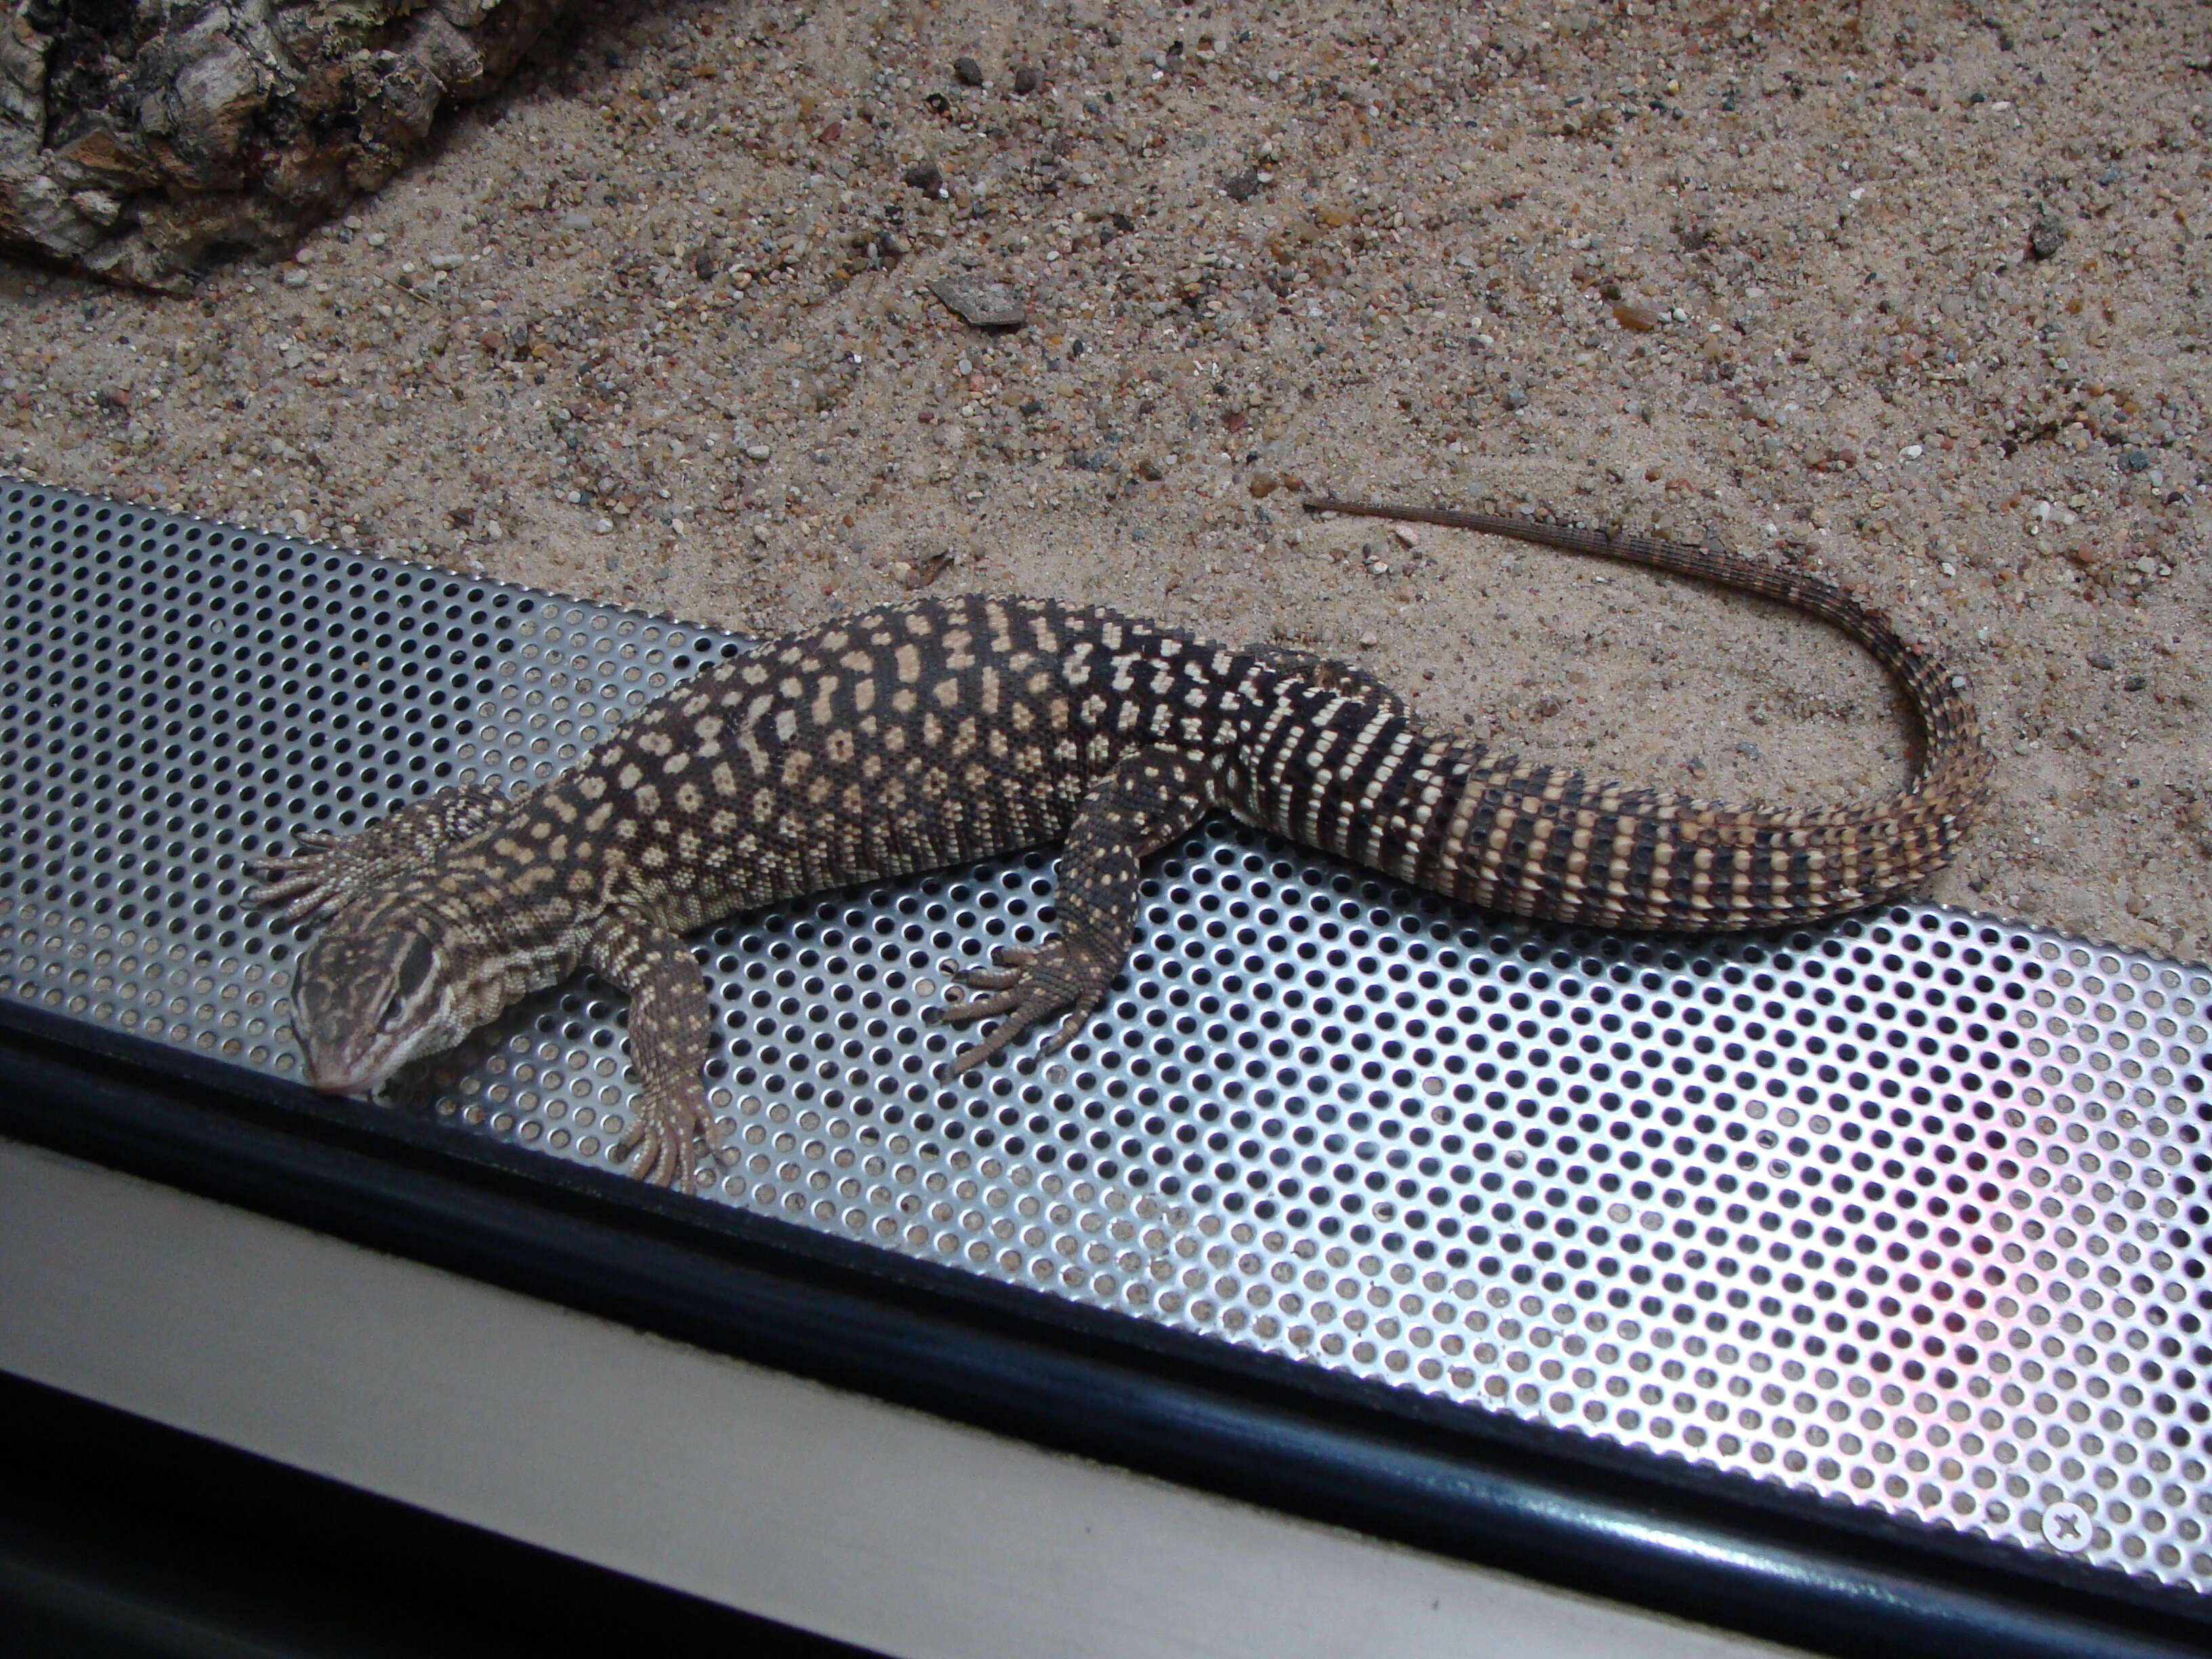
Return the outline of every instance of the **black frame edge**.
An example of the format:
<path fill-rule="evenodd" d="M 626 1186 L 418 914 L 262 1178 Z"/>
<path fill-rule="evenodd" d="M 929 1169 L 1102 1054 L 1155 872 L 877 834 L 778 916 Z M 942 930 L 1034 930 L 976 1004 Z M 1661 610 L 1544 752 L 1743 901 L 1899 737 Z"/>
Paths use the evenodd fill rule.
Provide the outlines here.
<path fill-rule="evenodd" d="M 872 1652 L 438 1515 L 0 1370 L 0 1649 L 20 1659 L 42 1655 L 284 1656 L 286 1659 L 532 1659 L 545 1654 L 757 1652 L 804 1659 L 872 1659 Z"/>
<path fill-rule="evenodd" d="M 1840 1656 L 2131 1659 L 2212 1652 L 2212 1604 L 2075 1563 L 1998 1559 L 1997 1547 L 1771 1492 L 1741 1477 L 1630 1468 L 1628 1453 L 1456 1408 L 1422 1413 L 1378 1384 L 1315 1384 L 1291 1366 L 1103 1315 L 1070 1317 L 1048 1299 L 742 1214 L 710 1225 L 702 1206 L 642 1191 L 623 1181 L 124 1039 L 87 1048 L 76 1024 L 13 1006 L 0 1012 L 0 1134 L 696 1346 L 1182 1484 L 1605 1598 Z"/>

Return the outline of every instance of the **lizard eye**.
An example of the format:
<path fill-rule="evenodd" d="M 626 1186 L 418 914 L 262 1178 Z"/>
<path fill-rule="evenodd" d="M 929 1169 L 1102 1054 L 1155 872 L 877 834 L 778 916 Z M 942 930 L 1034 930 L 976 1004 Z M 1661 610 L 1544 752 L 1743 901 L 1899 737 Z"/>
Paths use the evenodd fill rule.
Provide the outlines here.
<path fill-rule="evenodd" d="M 380 1025 L 386 1033 L 396 1029 L 406 1018 L 413 1003 L 431 981 L 436 968 L 435 952 L 428 940 L 417 938 L 411 941 L 394 975 L 394 989 Z"/>

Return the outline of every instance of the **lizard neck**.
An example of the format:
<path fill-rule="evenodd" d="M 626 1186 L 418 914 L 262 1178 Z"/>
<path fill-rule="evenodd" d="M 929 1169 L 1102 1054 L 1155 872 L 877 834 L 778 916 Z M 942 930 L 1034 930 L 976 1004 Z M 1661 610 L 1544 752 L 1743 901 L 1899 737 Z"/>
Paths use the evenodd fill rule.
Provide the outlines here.
<path fill-rule="evenodd" d="M 425 876 L 415 896 L 419 911 L 433 922 L 441 941 L 441 957 L 459 981 L 467 984 L 470 1002 L 490 1008 L 487 1019 L 520 999 L 567 977 L 580 963 L 597 906 L 571 892 L 544 863 L 514 858 L 511 830 L 502 825 L 454 848 Z"/>

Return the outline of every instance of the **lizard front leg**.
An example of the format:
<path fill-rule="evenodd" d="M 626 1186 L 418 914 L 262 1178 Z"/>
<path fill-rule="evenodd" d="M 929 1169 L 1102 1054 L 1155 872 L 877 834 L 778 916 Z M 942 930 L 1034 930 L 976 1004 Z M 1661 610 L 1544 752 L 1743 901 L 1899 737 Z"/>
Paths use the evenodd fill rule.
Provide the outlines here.
<path fill-rule="evenodd" d="M 1042 1047 L 1054 1052 L 1078 1036 L 1127 957 L 1145 858 L 1192 830 L 1216 804 L 1214 775 L 1204 763 L 1165 748 L 1131 753 L 1085 799 L 1069 830 L 1060 864 L 1056 903 L 1062 931 L 1035 951 L 1001 951 L 1000 969 L 972 969 L 963 975 L 968 983 L 996 994 L 933 1009 L 935 1018 L 958 1024 L 1005 1015 L 1000 1025 L 951 1060 L 947 1072 L 954 1076 L 980 1065 L 1039 1020 L 1066 1010 L 1069 1017 Z"/>
<path fill-rule="evenodd" d="M 584 961 L 631 999 L 629 1024 L 630 1049 L 640 1086 L 633 1105 L 634 1122 L 614 1150 L 618 1161 L 635 1157 L 634 1174 L 669 1188 L 690 1184 L 695 1139 L 714 1150 L 717 1138 L 701 1073 L 711 1031 L 711 1014 L 703 978 L 690 951 L 672 932 L 636 910 L 611 907 L 586 941 Z"/>
<path fill-rule="evenodd" d="M 513 811 L 524 796 L 511 797 L 488 785 L 452 787 L 411 803 L 349 836 L 316 830 L 301 832 L 296 840 L 304 851 L 290 856 L 264 856 L 251 866 L 265 879 L 245 896 L 249 905 L 272 911 L 276 921 L 290 923 L 335 915 L 363 892 L 380 891 L 427 866 L 446 846 L 479 833 Z"/>

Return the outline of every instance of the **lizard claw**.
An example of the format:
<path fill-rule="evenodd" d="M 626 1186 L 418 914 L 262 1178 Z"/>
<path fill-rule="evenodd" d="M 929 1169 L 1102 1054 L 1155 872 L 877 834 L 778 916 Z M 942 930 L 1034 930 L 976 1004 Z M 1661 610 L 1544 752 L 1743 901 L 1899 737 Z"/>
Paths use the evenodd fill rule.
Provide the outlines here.
<path fill-rule="evenodd" d="M 1037 951 L 1027 947 L 999 945 L 991 953 L 994 967 L 973 967 L 959 970 L 953 976 L 962 983 L 976 989 L 997 992 L 1010 990 L 1020 983 L 1023 974 L 1036 962 Z"/>

